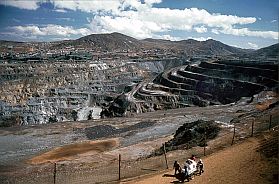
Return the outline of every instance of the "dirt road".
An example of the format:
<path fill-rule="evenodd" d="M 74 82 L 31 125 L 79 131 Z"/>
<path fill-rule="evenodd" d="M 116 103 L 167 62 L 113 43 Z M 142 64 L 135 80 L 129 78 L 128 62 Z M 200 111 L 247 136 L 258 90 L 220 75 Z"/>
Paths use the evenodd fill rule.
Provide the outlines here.
<path fill-rule="evenodd" d="M 205 173 L 200 176 L 195 176 L 195 178 L 188 183 L 195 184 L 260 184 L 264 184 L 273 183 L 274 177 L 271 170 L 269 166 L 270 162 L 267 162 L 265 157 L 257 151 L 261 143 L 260 138 L 250 138 L 244 142 L 222 150 L 203 159 L 205 166 Z M 156 175 L 143 177 L 139 178 L 129 181 L 122 183 L 129 184 L 159 184 L 180 183 L 177 179 L 171 176 L 173 174 L 173 170 L 169 170 L 168 172 L 162 173 Z"/>

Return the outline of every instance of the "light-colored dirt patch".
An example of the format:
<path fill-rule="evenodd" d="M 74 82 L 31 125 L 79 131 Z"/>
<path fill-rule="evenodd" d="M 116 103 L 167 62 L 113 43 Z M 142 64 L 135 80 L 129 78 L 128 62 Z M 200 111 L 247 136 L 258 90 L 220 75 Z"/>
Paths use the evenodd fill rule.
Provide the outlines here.
<path fill-rule="evenodd" d="M 118 156 L 118 154 L 121 154 L 123 156 L 122 160 L 128 160 L 137 159 L 144 156 L 149 155 L 156 149 L 160 148 L 164 142 L 166 142 L 170 139 L 174 137 L 172 136 L 166 136 L 168 137 L 163 137 L 155 140 L 149 141 L 144 142 L 140 143 L 125 147 L 122 147 L 118 149 L 115 149 L 111 151 L 107 152 L 107 154 Z"/>
<path fill-rule="evenodd" d="M 71 144 L 55 148 L 52 150 L 41 155 L 34 157 L 28 161 L 29 163 L 34 164 L 40 164 L 48 162 L 54 162 L 68 160 L 72 160 L 80 156 L 92 155 L 95 154 L 100 153 L 111 150 L 112 148 L 117 146 L 119 144 L 117 140 L 113 139 L 110 140 L 96 141 L 80 142 L 82 143 Z"/>
<path fill-rule="evenodd" d="M 263 102 L 256 105 L 256 109 L 263 111 L 267 109 L 269 106 L 270 105 L 275 102 L 273 101 L 275 100 L 267 100 Z"/>

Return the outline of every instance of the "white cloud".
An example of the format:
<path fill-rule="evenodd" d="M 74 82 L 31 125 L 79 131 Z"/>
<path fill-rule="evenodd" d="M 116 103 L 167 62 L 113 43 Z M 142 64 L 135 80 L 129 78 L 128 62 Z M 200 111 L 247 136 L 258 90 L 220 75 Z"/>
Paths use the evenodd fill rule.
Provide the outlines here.
<path fill-rule="evenodd" d="M 144 12 L 138 11 L 139 17 L 144 20 L 153 20 L 153 21 L 163 25 L 164 24 L 172 27 L 175 29 L 179 29 L 184 30 L 191 29 L 193 26 L 200 25 L 211 27 L 227 27 L 231 25 L 238 24 L 248 24 L 252 23 L 256 21 L 256 19 L 252 17 L 240 17 L 228 15 L 212 14 L 208 13 L 206 10 L 202 9 L 192 8 L 188 9 L 186 8 L 183 10 L 164 8 L 151 8 L 148 12 Z M 155 19 L 154 21 L 154 17 L 158 17 Z"/>
<path fill-rule="evenodd" d="M 162 2 L 162 0 L 144 0 L 145 3 L 150 5 L 154 4 L 158 4 Z"/>
<path fill-rule="evenodd" d="M 215 34 L 220 34 L 218 30 L 216 29 L 212 29 L 211 32 Z"/>
<path fill-rule="evenodd" d="M 20 0 L 22 1 L 14 0 L 0 0 L 0 3 L 1 5 L 10 6 L 22 9 L 31 10 L 37 10 L 35 9 L 39 8 L 39 2 L 37 1 L 30 1 L 26 0 L 28 1 Z"/>
<path fill-rule="evenodd" d="M 91 32 L 90 30 L 86 28 L 74 29 L 73 27 L 69 26 L 65 26 L 50 24 L 47 25 L 43 27 L 39 27 L 35 25 L 23 26 L 16 26 L 10 27 L 15 33 L 16 34 L 22 36 L 58 36 L 69 37 L 72 35 L 80 35 L 84 36 L 90 34 Z"/>
<path fill-rule="evenodd" d="M 27 1 L 5 0 L 0 0 L 0 4 L 4 4 L 20 8 L 33 10 L 38 8 L 44 2 L 52 3 L 54 7 L 54 11 L 60 12 L 64 12 L 69 10 L 87 12 L 92 13 L 93 18 L 90 18 L 88 27 L 89 27 L 91 32 L 97 33 L 114 32 L 119 32 L 138 38 L 155 37 L 159 35 L 163 32 L 168 32 L 176 30 L 189 32 L 194 30 L 198 33 L 206 33 L 209 28 L 213 34 L 228 34 L 238 36 L 252 36 L 265 38 L 278 39 L 278 32 L 270 31 L 263 31 L 251 30 L 247 28 L 234 28 L 255 23 L 258 19 L 254 17 L 241 17 L 234 15 L 227 15 L 215 13 L 209 13 L 206 9 L 190 8 L 181 9 L 159 8 L 152 7 L 154 4 L 163 2 L 160 0 L 90 0 L 69 0 L 65 1 L 47 0 L 31 0 Z M 56 31 L 54 30 L 55 33 L 59 35 L 65 32 L 71 32 L 71 34 L 78 34 L 73 32 L 73 28 L 66 26 L 60 26 Z M 25 25 L 25 32 L 40 34 L 44 30 L 43 27 L 29 27 L 28 30 Z M 89 32 L 88 28 L 80 28 L 84 32 Z M 19 30 L 23 28 L 18 27 Z"/>
<path fill-rule="evenodd" d="M 65 13 L 68 12 L 64 9 L 57 9 L 53 10 L 53 11 L 61 13 Z"/>
<path fill-rule="evenodd" d="M 0 4 L 8 6 L 11 6 L 16 7 L 22 9 L 35 10 L 39 8 L 41 3 L 43 3 L 48 2 L 53 4 L 56 9 L 55 10 L 55 11 L 60 12 L 65 12 L 65 10 L 63 9 L 74 10 L 74 11 L 79 10 L 84 12 L 88 12 L 109 11 L 115 11 L 117 12 L 124 0 L 0 0 Z M 138 1 L 136 0 L 131 0 L 134 1 Z M 157 0 L 152 0 L 155 1 Z"/>
<path fill-rule="evenodd" d="M 222 33 L 227 34 L 238 36 L 252 36 L 266 38 L 278 39 L 278 32 L 270 31 L 254 31 L 250 30 L 247 28 L 242 28 L 238 29 L 230 27 L 229 28 L 221 30 L 217 30 Z"/>
<path fill-rule="evenodd" d="M 277 32 L 269 31 L 253 31 L 246 28 L 236 29 L 232 28 L 237 25 L 253 24 L 257 19 L 254 17 L 241 17 L 229 15 L 211 14 L 203 9 L 191 8 L 189 9 L 185 8 L 184 10 L 164 8 L 156 8 L 147 6 L 139 1 L 133 0 L 126 1 L 122 6 L 132 8 L 125 11 L 116 11 L 111 15 L 100 15 L 96 16 L 91 19 L 90 26 L 94 32 L 112 32 L 117 31 L 137 38 L 154 37 L 160 32 L 164 32 L 176 30 L 189 31 L 194 30 L 199 33 L 203 33 L 207 32 L 207 27 L 210 27 L 212 32 L 216 34 L 229 34 L 237 36 L 253 36 L 267 38 L 277 39 Z"/>
<path fill-rule="evenodd" d="M 258 45 L 250 42 L 248 42 L 249 47 L 253 49 L 258 49 L 260 47 Z"/>
<path fill-rule="evenodd" d="M 266 38 L 278 39 L 278 32 L 272 31 L 256 31 L 250 30 L 247 28 L 241 28 L 237 29 L 235 28 L 229 27 L 225 29 L 212 29 L 211 32 L 215 34 L 219 34 L 221 33 L 230 35 L 241 36 L 250 36 Z"/>
<path fill-rule="evenodd" d="M 61 17 L 63 18 L 56 18 L 56 20 L 69 21 L 76 21 L 74 19 L 66 17 Z"/>
<path fill-rule="evenodd" d="M 199 41 L 205 41 L 213 38 L 209 37 L 205 38 L 203 37 L 188 37 L 188 39 L 193 39 Z"/>
<path fill-rule="evenodd" d="M 55 8 L 60 9 L 67 9 L 75 11 L 78 10 L 85 12 L 92 12 L 105 11 L 109 12 L 110 11 L 114 12 L 118 12 L 119 9 L 121 5 L 122 0 L 104 0 L 106 1 L 100 0 L 94 0 L 90 1 L 86 0 L 79 0 L 81 1 L 75 0 L 60 1 L 55 0 L 51 0 L 49 1 L 53 4 Z"/>
<path fill-rule="evenodd" d="M 48 40 L 55 41 L 59 41 L 72 40 L 67 37 L 53 37 Z"/>
<path fill-rule="evenodd" d="M 229 45 L 237 48 L 242 48 L 242 47 L 238 45 L 232 44 L 233 45 Z"/>
<path fill-rule="evenodd" d="M 166 35 L 155 35 L 154 38 L 159 39 L 169 40 L 174 41 L 178 41 L 183 39 L 180 37 L 178 37 L 172 36 L 168 34 Z"/>
<path fill-rule="evenodd" d="M 203 26 L 199 26 L 201 27 L 194 27 L 194 30 L 199 33 L 203 33 L 207 32 L 207 28 Z"/>
<path fill-rule="evenodd" d="M 42 32 L 38 26 L 32 25 L 28 25 L 30 26 L 15 26 L 10 28 L 16 32 L 14 33 L 20 34 L 18 35 L 23 35 L 27 36 L 34 35 L 38 36 L 38 35 L 42 36 L 46 34 Z"/>
<path fill-rule="evenodd" d="M 137 37 L 140 38 L 149 37 L 148 33 L 146 33 L 141 30 L 144 25 L 142 23 L 138 21 L 134 21 L 126 17 L 116 17 L 114 18 L 110 16 L 95 16 L 89 26 L 93 32 L 98 33 L 105 33 L 116 32 L 120 32 L 124 34 L 131 35 L 130 33 L 137 34 Z"/>
<path fill-rule="evenodd" d="M 156 32 L 160 32 L 164 31 L 162 28 L 155 23 L 150 21 L 142 21 L 137 19 L 133 19 L 126 17 L 121 17 L 101 16 L 97 16 L 92 19 L 92 20 L 89 26 L 93 32 L 100 33 L 115 32 L 119 32 L 138 38 L 145 38 L 152 37 L 153 33 Z"/>
<path fill-rule="evenodd" d="M 274 19 L 274 20 L 271 21 L 271 23 L 274 23 L 278 21 Z"/>
<path fill-rule="evenodd" d="M 165 32 L 175 30 L 192 31 L 193 29 L 199 33 L 207 32 L 207 28 L 205 26 L 209 27 L 218 28 L 222 28 L 224 29 L 230 27 L 235 24 L 249 24 L 255 22 L 257 18 L 249 17 L 240 17 L 228 15 L 212 14 L 208 13 L 206 10 L 194 8 L 181 10 L 176 9 L 162 8 L 155 8 L 149 7 L 144 4 L 142 4 L 138 1 L 131 1 L 134 3 L 129 3 L 133 10 L 120 11 L 112 15 L 99 15 L 92 18 L 89 26 L 93 29 L 94 32 L 112 32 L 117 31 L 138 38 L 154 37 L 156 35 L 160 32 Z"/>
<path fill-rule="evenodd" d="M 1 5 L 10 6 L 22 9 L 33 10 L 37 10 L 35 9 L 39 8 L 39 1 L 33 0 L 35 1 L 31 0 L 0 0 L 0 3 Z"/>

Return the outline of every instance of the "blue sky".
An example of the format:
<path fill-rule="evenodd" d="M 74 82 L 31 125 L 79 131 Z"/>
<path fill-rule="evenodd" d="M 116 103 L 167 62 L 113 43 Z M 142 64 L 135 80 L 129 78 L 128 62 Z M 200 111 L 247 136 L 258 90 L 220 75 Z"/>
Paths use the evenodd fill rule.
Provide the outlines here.
<path fill-rule="evenodd" d="M 188 39 L 190 38 L 202 41 L 211 38 L 233 46 L 256 49 L 278 43 L 278 28 L 279 2 L 274 0 L 90 0 L 28 0 L 24 1 L 18 0 L 0 0 L 0 39 L 4 40 L 27 41 L 50 41 L 70 39 L 75 39 L 89 34 L 119 32 L 139 39 L 150 38 L 177 40 Z"/>

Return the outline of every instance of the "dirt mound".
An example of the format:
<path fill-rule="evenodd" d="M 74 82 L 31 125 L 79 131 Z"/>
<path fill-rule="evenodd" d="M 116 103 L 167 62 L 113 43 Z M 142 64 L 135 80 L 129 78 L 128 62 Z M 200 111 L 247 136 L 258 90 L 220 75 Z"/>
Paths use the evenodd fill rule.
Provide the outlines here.
<path fill-rule="evenodd" d="M 185 148 L 188 149 L 195 146 L 204 146 L 206 140 L 213 139 L 215 138 L 220 130 L 220 128 L 216 122 L 214 121 L 209 121 L 199 120 L 194 122 L 188 123 L 186 123 L 179 127 L 176 132 L 173 139 L 169 140 L 165 145 L 166 147 L 166 151 L 168 151 Z M 158 155 L 163 154 L 163 147 L 159 148 L 161 149 L 155 151 L 155 155 Z"/>
<path fill-rule="evenodd" d="M 143 121 L 138 123 L 127 127 L 121 128 L 116 128 L 110 125 L 98 125 L 91 127 L 86 128 L 85 127 L 84 132 L 88 139 L 94 139 L 108 137 L 112 137 L 116 135 L 130 131 L 138 130 L 141 129 L 152 126 L 157 122 L 153 121 Z"/>
<path fill-rule="evenodd" d="M 110 150 L 112 148 L 118 145 L 118 142 L 115 140 L 107 140 L 103 141 L 92 141 L 73 144 L 67 145 L 60 147 L 55 148 L 52 150 L 41 155 L 34 157 L 28 161 L 29 163 L 34 164 L 40 164 L 48 162 L 55 162 L 65 160 L 71 160 L 76 158 L 80 155 L 83 154 L 87 154 L 89 155 L 99 153 Z"/>

